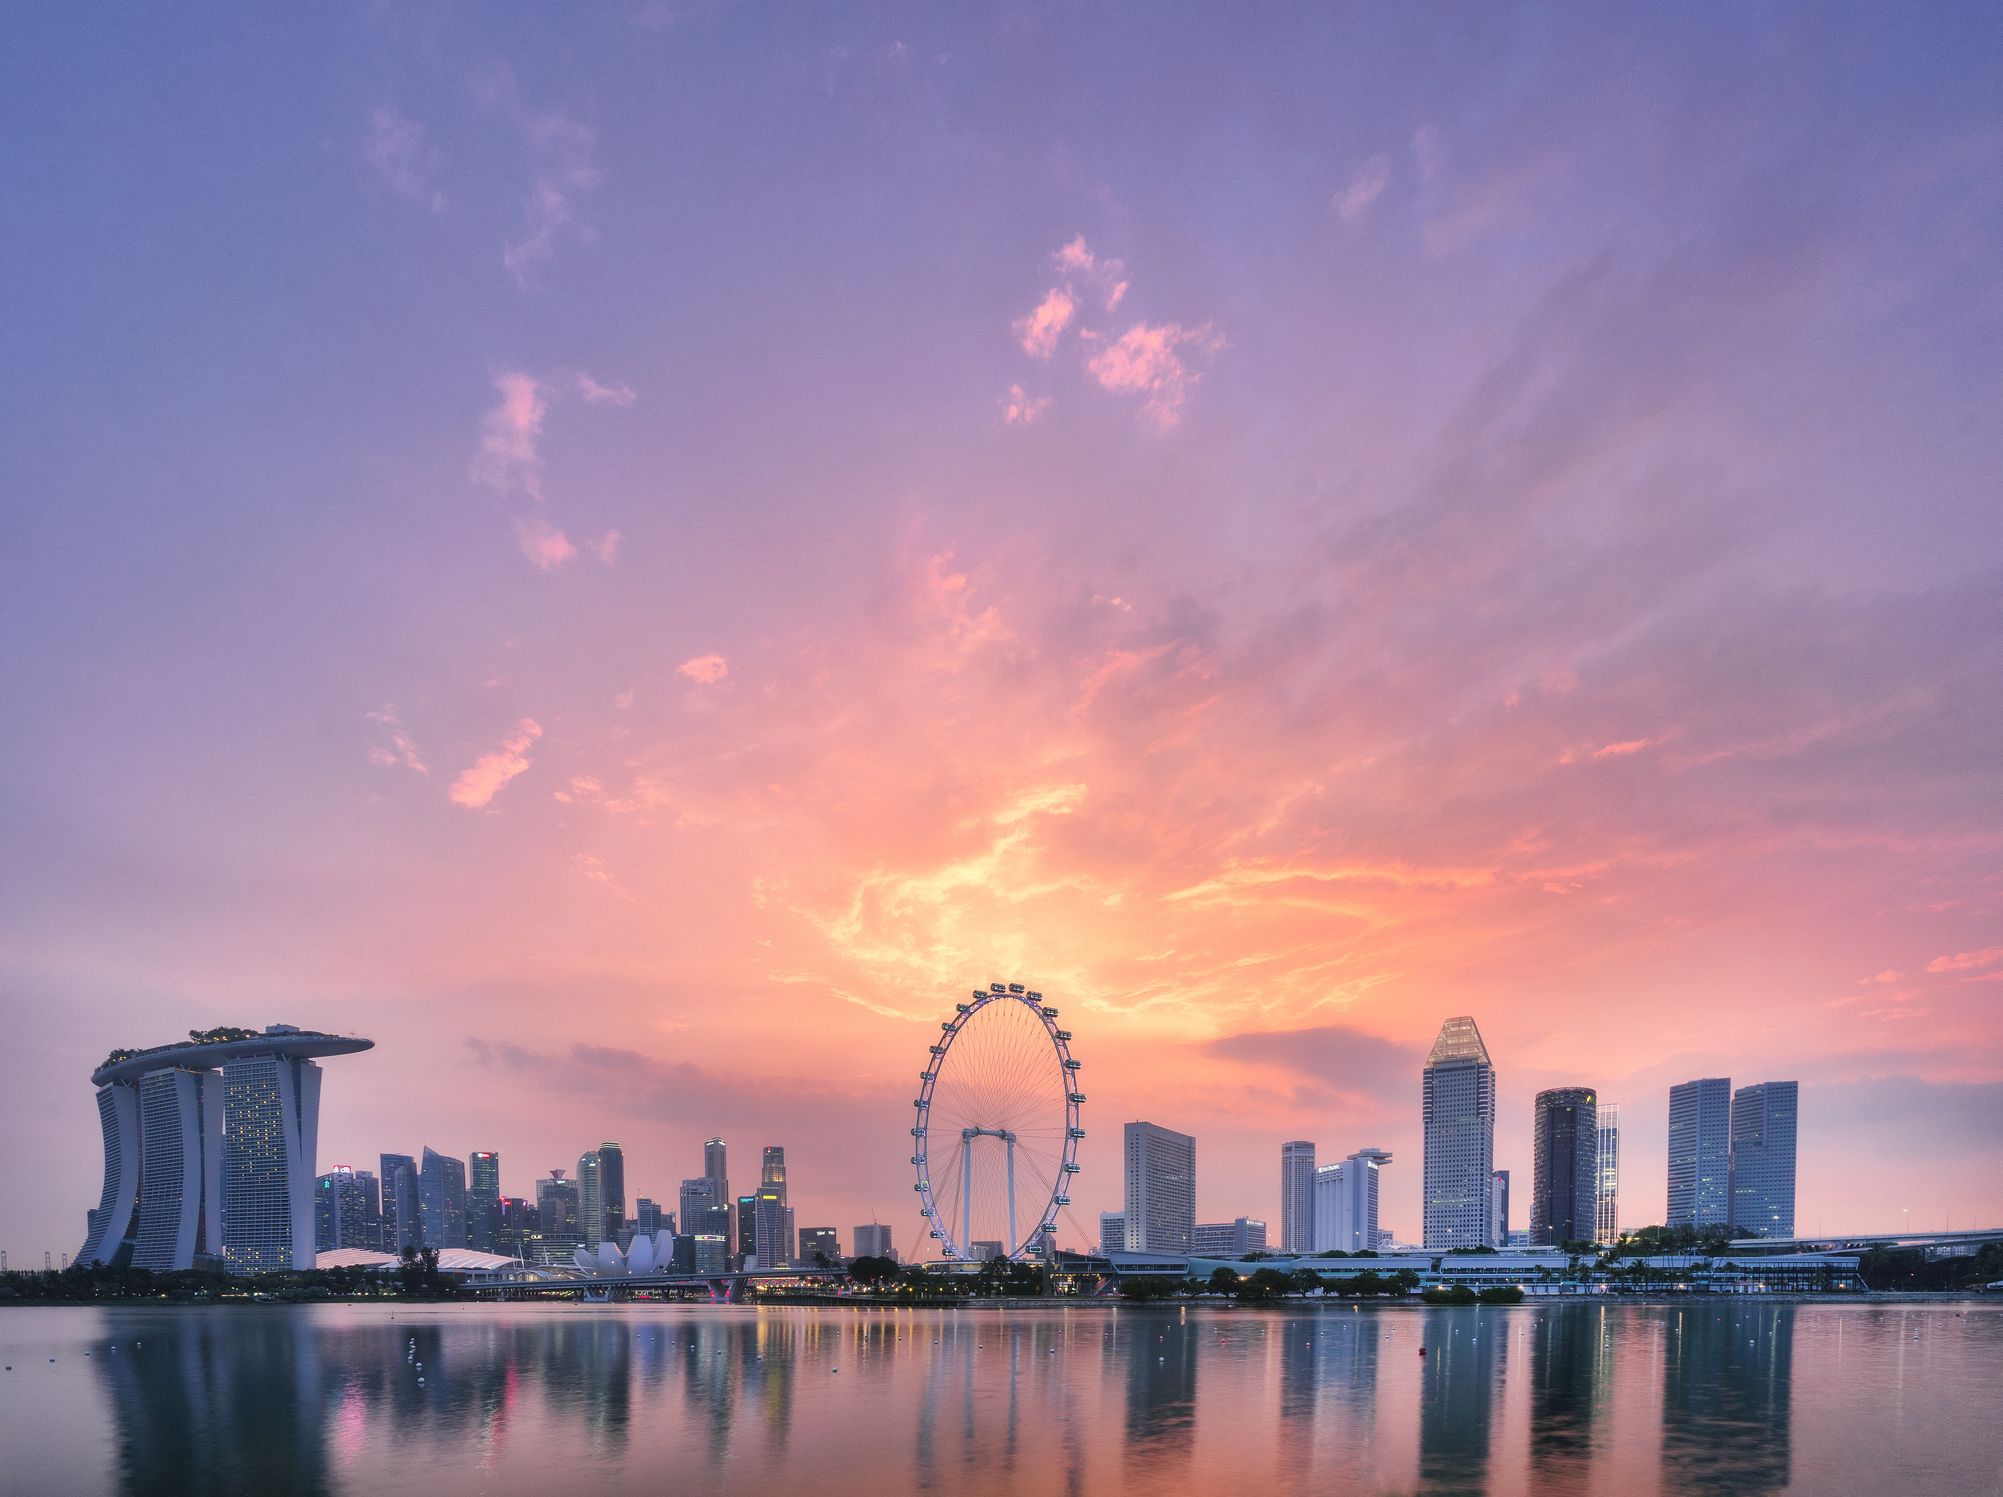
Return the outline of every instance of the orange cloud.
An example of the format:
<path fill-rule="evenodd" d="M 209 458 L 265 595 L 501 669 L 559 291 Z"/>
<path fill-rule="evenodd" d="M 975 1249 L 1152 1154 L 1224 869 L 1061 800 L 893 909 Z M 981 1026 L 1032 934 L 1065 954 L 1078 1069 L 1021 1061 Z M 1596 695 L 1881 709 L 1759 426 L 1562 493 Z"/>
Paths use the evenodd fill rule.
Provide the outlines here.
<path fill-rule="evenodd" d="M 1926 971 L 1935 974 L 1951 973 L 1969 971 L 1989 966 L 2003 960 L 2003 947 L 1993 947 L 1939 956 L 1927 964 Z"/>
<path fill-rule="evenodd" d="M 507 784 L 530 768 L 529 749 L 542 735 L 542 728 L 533 718 L 523 718 L 496 751 L 483 755 L 457 777 L 448 795 L 455 804 L 474 810 L 487 809 L 495 797 Z"/>

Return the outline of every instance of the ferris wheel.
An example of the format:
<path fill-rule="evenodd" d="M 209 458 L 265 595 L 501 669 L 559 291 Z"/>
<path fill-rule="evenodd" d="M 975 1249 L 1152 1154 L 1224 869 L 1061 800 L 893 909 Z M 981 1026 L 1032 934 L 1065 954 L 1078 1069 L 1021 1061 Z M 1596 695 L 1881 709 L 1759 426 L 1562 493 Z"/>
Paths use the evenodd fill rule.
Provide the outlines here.
<path fill-rule="evenodd" d="M 1059 1010 L 1019 983 L 993 983 L 959 1004 L 929 1052 L 916 1101 L 912 1159 L 922 1214 L 944 1257 L 965 1262 L 996 1256 L 1018 1259 L 1040 1256 L 1054 1246 L 1057 1212 L 1069 1204 L 1081 1127 L 1080 1063 L 1069 1054 L 1070 1033 L 1056 1026 Z"/>

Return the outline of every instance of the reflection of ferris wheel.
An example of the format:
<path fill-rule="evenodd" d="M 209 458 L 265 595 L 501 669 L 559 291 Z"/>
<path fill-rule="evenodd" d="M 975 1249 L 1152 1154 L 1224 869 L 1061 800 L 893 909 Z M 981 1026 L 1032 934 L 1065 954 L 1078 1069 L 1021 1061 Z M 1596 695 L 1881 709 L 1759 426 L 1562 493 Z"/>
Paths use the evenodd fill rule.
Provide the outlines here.
<path fill-rule="evenodd" d="M 1069 1053 L 1070 1034 L 1054 1024 L 1059 1012 L 1021 985 L 994 983 L 959 1004 L 929 1053 L 917 1101 L 912 1162 L 929 1232 L 948 1259 L 973 1260 L 997 1253 L 1008 1258 L 1038 1257 L 1054 1245 L 1057 1210 L 1069 1204 L 1080 1128 L 1079 1063 Z"/>

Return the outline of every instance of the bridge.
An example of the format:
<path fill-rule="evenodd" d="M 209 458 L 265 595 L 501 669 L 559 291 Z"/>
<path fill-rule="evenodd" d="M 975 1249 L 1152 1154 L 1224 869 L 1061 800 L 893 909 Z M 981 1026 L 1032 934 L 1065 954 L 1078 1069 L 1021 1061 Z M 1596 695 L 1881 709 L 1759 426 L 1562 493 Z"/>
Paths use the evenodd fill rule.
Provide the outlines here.
<path fill-rule="evenodd" d="M 1911 1231 L 1883 1234 L 1832 1233 L 1732 1240 L 1728 1245 L 1731 1255 L 1752 1257 L 1807 1253 L 1861 1253 L 1876 1248 L 1925 1250 L 1929 1258 L 1976 1250 L 1985 1245 L 2003 1242 L 2003 1227 L 1954 1231 Z"/>

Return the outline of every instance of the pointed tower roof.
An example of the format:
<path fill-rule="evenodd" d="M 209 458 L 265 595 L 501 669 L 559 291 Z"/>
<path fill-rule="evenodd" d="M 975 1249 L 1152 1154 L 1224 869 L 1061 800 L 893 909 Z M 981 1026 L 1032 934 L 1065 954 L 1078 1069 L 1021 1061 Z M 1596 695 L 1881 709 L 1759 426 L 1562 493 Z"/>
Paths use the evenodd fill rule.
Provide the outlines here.
<path fill-rule="evenodd" d="M 1476 1022 L 1472 1016 L 1456 1016 L 1444 1021 L 1426 1062 L 1427 1068 L 1454 1062 L 1471 1062 L 1483 1065 L 1492 1064 Z"/>

